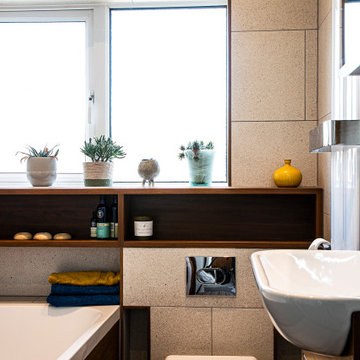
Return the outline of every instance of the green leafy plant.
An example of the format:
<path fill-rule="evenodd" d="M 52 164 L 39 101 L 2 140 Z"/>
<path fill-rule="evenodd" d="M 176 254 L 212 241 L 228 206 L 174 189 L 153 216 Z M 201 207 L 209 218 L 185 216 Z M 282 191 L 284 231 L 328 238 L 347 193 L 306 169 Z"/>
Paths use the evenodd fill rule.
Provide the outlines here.
<path fill-rule="evenodd" d="M 184 159 L 185 157 L 185 151 L 190 149 L 193 153 L 193 157 L 192 158 L 196 161 L 200 160 L 198 155 L 201 150 L 213 150 L 214 146 L 212 142 L 210 141 L 206 146 L 203 141 L 200 141 L 196 140 L 188 143 L 187 148 L 183 145 L 180 146 L 180 152 L 178 156 L 180 160 Z"/>
<path fill-rule="evenodd" d="M 83 154 L 90 158 L 92 162 L 110 162 L 114 159 L 120 159 L 124 158 L 127 154 L 123 151 L 123 147 L 116 144 L 110 137 L 107 138 L 103 135 L 99 137 L 90 138 L 88 142 L 86 141 L 84 142 L 84 146 L 80 149 Z"/>
<path fill-rule="evenodd" d="M 55 149 L 60 145 L 55 145 L 54 147 L 50 149 L 46 146 L 43 149 L 37 150 L 33 147 L 28 145 L 26 147 L 27 152 L 17 151 L 16 155 L 20 154 L 25 155 L 20 160 L 21 162 L 25 161 L 30 158 L 35 157 L 52 157 L 56 159 L 57 161 L 58 152 L 59 154 L 59 149 Z"/>

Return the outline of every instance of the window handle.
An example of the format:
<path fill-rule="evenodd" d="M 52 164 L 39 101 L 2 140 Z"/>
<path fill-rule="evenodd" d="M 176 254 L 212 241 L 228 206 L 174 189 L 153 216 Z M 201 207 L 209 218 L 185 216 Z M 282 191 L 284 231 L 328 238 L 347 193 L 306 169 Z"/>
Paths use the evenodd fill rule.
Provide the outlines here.
<path fill-rule="evenodd" d="M 94 90 L 91 90 L 88 99 L 88 124 L 91 124 L 92 122 L 92 115 L 93 105 L 95 101 L 95 95 Z"/>

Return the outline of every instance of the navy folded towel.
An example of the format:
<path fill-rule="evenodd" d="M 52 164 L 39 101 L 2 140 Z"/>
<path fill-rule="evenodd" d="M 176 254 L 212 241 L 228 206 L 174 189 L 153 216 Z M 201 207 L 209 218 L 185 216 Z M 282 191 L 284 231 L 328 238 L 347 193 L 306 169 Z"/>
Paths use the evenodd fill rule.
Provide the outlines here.
<path fill-rule="evenodd" d="M 89 295 L 112 294 L 114 295 L 119 294 L 119 284 L 110 286 L 101 285 L 87 286 L 70 285 L 60 284 L 53 284 L 51 287 L 51 295 Z"/>
<path fill-rule="evenodd" d="M 73 306 L 79 306 L 102 305 L 119 305 L 120 301 L 119 294 L 115 295 L 108 295 L 110 294 L 104 295 L 55 295 L 51 294 L 47 297 L 47 301 L 50 305 L 58 307 Z"/>

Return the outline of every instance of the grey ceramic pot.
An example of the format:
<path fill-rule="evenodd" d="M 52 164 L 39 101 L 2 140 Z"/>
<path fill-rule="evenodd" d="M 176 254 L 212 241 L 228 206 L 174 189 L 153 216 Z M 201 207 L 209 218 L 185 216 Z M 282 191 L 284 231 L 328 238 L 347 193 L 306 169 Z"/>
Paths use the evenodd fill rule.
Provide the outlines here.
<path fill-rule="evenodd" d="M 56 179 L 57 173 L 56 174 L 57 166 L 57 160 L 52 157 L 30 157 L 27 161 L 27 177 L 30 182 L 34 187 L 41 186 L 45 186 L 45 187 L 53 185 Z"/>

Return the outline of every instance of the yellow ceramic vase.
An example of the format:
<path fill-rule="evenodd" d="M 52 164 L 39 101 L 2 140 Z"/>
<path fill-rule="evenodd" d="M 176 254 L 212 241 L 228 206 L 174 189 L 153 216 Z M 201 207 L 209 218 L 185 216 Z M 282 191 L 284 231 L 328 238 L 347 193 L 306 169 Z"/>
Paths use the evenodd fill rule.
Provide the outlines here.
<path fill-rule="evenodd" d="M 284 160 L 285 164 L 284 166 L 278 169 L 273 173 L 273 177 L 275 184 L 279 187 L 295 187 L 299 186 L 302 180 L 302 175 L 300 171 L 294 167 L 289 164 L 291 164 L 291 160 Z"/>

